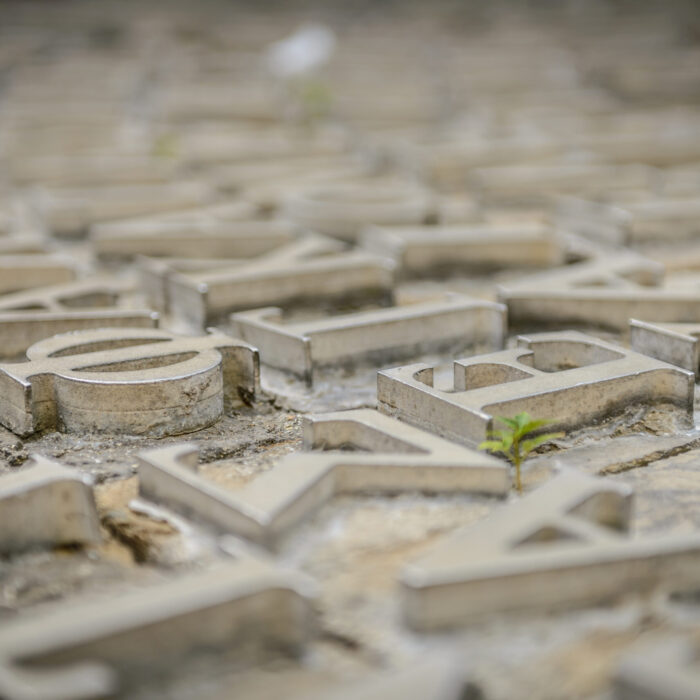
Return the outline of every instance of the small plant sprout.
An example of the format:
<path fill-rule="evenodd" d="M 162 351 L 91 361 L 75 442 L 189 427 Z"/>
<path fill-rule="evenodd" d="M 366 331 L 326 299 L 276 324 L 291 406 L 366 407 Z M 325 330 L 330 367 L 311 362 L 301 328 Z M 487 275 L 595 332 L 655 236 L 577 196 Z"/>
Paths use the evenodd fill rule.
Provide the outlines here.
<path fill-rule="evenodd" d="M 177 137 L 173 134 L 166 133 L 158 136 L 153 144 L 152 151 L 153 155 L 158 158 L 167 158 L 171 159 L 176 157 L 178 153 L 178 146 Z"/>
<path fill-rule="evenodd" d="M 516 475 L 516 485 L 518 492 L 522 494 L 521 463 L 535 448 L 544 443 L 563 436 L 563 432 L 551 433 L 543 433 L 529 437 L 532 433 L 545 426 L 556 422 L 555 420 L 543 419 L 534 419 L 526 412 L 522 412 L 511 418 L 497 416 L 496 419 L 505 425 L 506 429 L 490 431 L 488 435 L 489 439 L 479 444 L 479 449 L 502 454 L 514 464 Z"/>
<path fill-rule="evenodd" d="M 333 100 L 331 91 L 327 84 L 319 79 L 308 79 L 298 82 L 296 87 L 298 98 L 301 104 L 304 117 L 310 122 L 315 122 L 324 119 L 329 115 L 332 105 Z"/>

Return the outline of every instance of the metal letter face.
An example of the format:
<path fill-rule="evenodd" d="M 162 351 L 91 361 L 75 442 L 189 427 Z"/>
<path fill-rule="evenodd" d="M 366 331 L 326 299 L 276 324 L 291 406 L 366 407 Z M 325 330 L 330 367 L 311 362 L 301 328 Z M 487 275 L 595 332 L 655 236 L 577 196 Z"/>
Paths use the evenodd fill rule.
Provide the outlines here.
<path fill-rule="evenodd" d="M 637 165 L 612 165 L 592 164 L 539 164 L 503 165 L 478 168 L 471 173 L 471 183 L 491 202 L 499 201 L 511 202 L 520 198 L 526 201 L 531 201 L 546 192 L 550 196 L 554 194 L 565 194 L 570 192 L 595 194 L 616 189 L 645 188 L 650 186 L 654 174 L 653 169 Z"/>
<path fill-rule="evenodd" d="M 675 365 L 697 374 L 700 367 L 700 323 L 649 323 L 630 318 L 630 344 L 633 350 Z"/>
<path fill-rule="evenodd" d="M 562 474 L 520 501 L 505 506 L 482 521 L 449 535 L 416 561 L 408 565 L 401 574 L 405 615 L 412 626 L 421 630 L 444 628 L 468 623 L 485 615 L 517 610 L 551 609 L 558 607 L 596 603 L 633 590 L 647 591 L 666 584 L 682 590 L 700 583 L 700 535 L 627 538 L 632 493 L 625 486 L 572 471 Z"/>
<path fill-rule="evenodd" d="M 371 410 L 362 409 L 307 417 L 304 428 L 304 447 L 340 448 L 350 443 L 376 454 L 350 452 L 299 453 L 286 456 L 277 466 L 266 472 L 240 491 L 232 493 L 197 475 L 197 449 L 188 443 L 140 453 L 140 493 L 146 498 L 169 505 L 187 514 L 206 521 L 227 532 L 238 534 L 270 547 L 292 527 L 337 493 L 396 492 L 415 490 L 438 492 L 467 491 L 503 495 L 509 490 L 510 480 L 507 465 L 491 456 L 464 448 Z"/>
<path fill-rule="evenodd" d="M 393 265 L 390 261 L 358 251 L 353 251 L 304 260 L 268 262 L 264 265 L 252 265 L 244 269 L 237 267 L 193 274 L 172 274 L 168 280 L 167 294 L 173 314 L 185 320 L 194 327 L 203 327 L 208 320 L 232 311 L 269 305 L 289 305 L 293 303 L 302 303 L 356 299 L 378 299 L 384 301 L 393 296 Z"/>
<path fill-rule="evenodd" d="M 97 226 L 91 234 L 97 254 L 104 257 L 165 256 L 196 258 L 216 257 L 223 258 L 246 258 L 263 253 L 290 242 L 296 231 L 291 224 L 281 221 L 206 221 L 183 223 L 176 221 L 160 220 L 141 222 L 137 221 L 114 222 Z"/>
<path fill-rule="evenodd" d="M 274 307 L 242 312 L 231 316 L 233 331 L 237 336 L 252 343 L 260 350 L 263 363 L 296 373 L 312 383 L 314 370 L 334 365 L 357 366 L 364 364 L 382 364 L 401 359 L 411 359 L 429 350 L 463 351 L 478 344 L 488 344 L 490 349 L 502 349 L 505 333 L 505 308 L 500 305 L 455 294 L 445 299 L 365 312 L 359 312 L 304 322 L 282 323 L 281 309 Z"/>
<path fill-rule="evenodd" d="M 700 289 L 695 283 L 682 289 L 663 286 L 663 266 L 634 253 L 609 248 L 604 257 L 529 276 L 502 286 L 499 290 L 499 300 L 507 305 L 509 320 L 518 323 L 581 324 L 608 328 L 620 331 L 625 330 L 630 318 L 667 322 L 700 322 Z"/>
<path fill-rule="evenodd" d="M 421 187 L 406 184 L 348 183 L 343 182 L 313 186 L 290 194 L 283 208 L 285 217 L 308 229 L 350 241 L 356 240 L 364 226 L 371 223 L 388 225 L 421 224 L 429 217 L 433 205 L 430 192 Z"/>
<path fill-rule="evenodd" d="M 252 641 L 298 654 L 313 632 L 313 584 L 305 575 L 279 568 L 273 564 L 247 556 L 210 570 L 191 573 L 159 585 L 127 592 L 112 598 L 106 603 L 101 600 L 73 605 L 63 604 L 53 611 L 8 625 L 0 632 L 0 696 L 14 700 L 73 700 L 111 696 L 130 697 L 129 688 L 155 671 L 167 673 L 177 661 L 198 649 L 227 649 L 243 641 Z"/>
<path fill-rule="evenodd" d="M 492 427 L 493 417 L 499 415 L 512 416 L 524 410 L 539 418 L 555 418 L 559 427 L 571 429 L 584 426 L 632 403 L 671 402 L 693 413 L 694 375 L 654 359 L 576 332 L 538 334 L 519 338 L 519 348 L 454 361 L 454 388 L 444 389 L 434 387 L 433 368 L 423 364 L 416 364 L 378 372 L 378 399 L 380 410 L 433 430 L 451 439 L 467 443 L 480 442 Z"/>
<path fill-rule="evenodd" d="M 76 265 L 69 257 L 53 254 L 17 254 L 15 255 L 0 255 L 0 294 L 34 288 L 42 285 L 66 283 L 76 279 Z"/>
<path fill-rule="evenodd" d="M 518 227 L 466 225 L 440 226 L 370 227 L 363 234 L 362 242 L 365 247 L 375 252 L 387 255 L 397 262 L 402 276 L 432 276 L 451 271 L 477 268 L 481 270 L 507 268 L 542 267 L 560 264 L 564 261 L 564 250 L 553 229 L 540 225 L 526 224 Z"/>
<path fill-rule="evenodd" d="M 80 543 L 98 543 L 100 539 L 99 522 L 91 486 L 82 475 L 55 462 L 35 454 L 32 459 L 34 466 L 0 477 L 0 553 L 14 552 L 36 546 L 51 546 Z"/>
<path fill-rule="evenodd" d="M 119 327 L 156 327 L 158 323 L 158 314 L 147 309 L 131 308 L 119 305 L 120 297 L 131 290 L 130 282 L 103 276 L 4 295 L 0 299 L 0 359 L 15 359 L 34 343 L 59 333 L 96 328 Z"/>
<path fill-rule="evenodd" d="M 613 233 L 607 237 L 618 243 L 674 242 L 691 239 L 697 236 L 700 211 L 700 199 L 696 197 L 655 197 L 649 192 L 646 197 L 638 200 L 621 197 L 614 198 L 612 202 L 603 203 L 578 197 L 562 199 L 559 204 L 560 221 L 569 230 L 575 229 L 580 232 L 606 231 Z M 694 195 L 698 190 L 693 186 L 691 190 Z"/>
<path fill-rule="evenodd" d="M 53 234 L 59 237 L 81 235 L 93 224 L 103 221 L 165 212 L 180 208 L 184 209 L 203 205 L 211 199 L 212 192 L 210 187 L 201 182 L 190 182 L 181 181 L 157 184 L 78 188 L 55 188 L 42 191 L 40 201 L 47 223 Z"/>
<path fill-rule="evenodd" d="M 185 337 L 159 330 L 129 328 L 125 329 L 102 329 L 57 335 L 33 345 L 27 351 L 28 362 L 0 364 L 0 423 L 22 437 L 44 429 L 125 433 L 159 437 L 189 432 L 208 426 L 222 415 L 225 398 L 234 402 L 255 394 L 259 381 L 257 350 L 237 340 L 216 332 L 201 337 Z"/>
<path fill-rule="evenodd" d="M 268 247 L 264 236 L 256 235 L 248 239 L 248 245 L 243 245 L 240 238 L 238 242 L 238 258 L 227 258 L 223 251 L 218 252 L 218 257 L 210 258 L 202 258 L 190 255 L 185 258 L 155 258 L 144 256 L 139 258 L 141 285 L 150 301 L 160 310 L 169 310 L 176 315 L 182 315 L 177 304 L 172 308 L 169 289 L 172 283 L 172 278 L 189 274 L 198 275 L 215 273 L 219 271 L 235 272 L 242 269 L 249 273 L 258 270 L 264 272 L 271 265 L 286 265 L 296 270 L 298 265 L 307 259 L 342 252 L 342 245 L 337 240 L 313 234 L 307 234 L 284 244 Z M 200 236 L 198 242 L 200 249 L 207 247 Z M 280 294 L 279 289 L 272 294 Z"/>

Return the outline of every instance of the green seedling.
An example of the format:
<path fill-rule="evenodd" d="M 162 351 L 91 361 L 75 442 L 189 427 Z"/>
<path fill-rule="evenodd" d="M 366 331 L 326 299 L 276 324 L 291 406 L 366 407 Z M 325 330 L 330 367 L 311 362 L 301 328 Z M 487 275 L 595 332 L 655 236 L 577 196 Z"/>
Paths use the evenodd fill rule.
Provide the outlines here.
<path fill-rule="evenodd" d="M 331 90 L 326 83 L 319 79 L 307 79 L 298 82 L 295 86 L 295 90 L 303 111 L 305 118 L 312 123 L 326 118 L 330 113 L 333 101 Z"/>
<path fill-rule="evenodd" d="M 173 134 L 161 134 L 155 141 L 152 148 L 152 153 L 156 158 L 171 159 L 176 157 L 178 153 L 178 142 L 177 137 Z"/>
<path fill-rule="evenodd" d="M 497 416 L 496 419 L 505 425 L 506 429 L 490 431 L 488 435 L 489 439 L 479 444 L 479 449 L 502 454 L 514 464 L 516 473 L 516 485 L 518 492 L 522 493 L 521 468 L 522 461 L 537 447 L 546 442 L 564 436 L 562 432 L 531 435 L 537 430 L 556 421 L 547 419 L 534 419 L 526 412 L 522 412 L 511 418 Z"/>

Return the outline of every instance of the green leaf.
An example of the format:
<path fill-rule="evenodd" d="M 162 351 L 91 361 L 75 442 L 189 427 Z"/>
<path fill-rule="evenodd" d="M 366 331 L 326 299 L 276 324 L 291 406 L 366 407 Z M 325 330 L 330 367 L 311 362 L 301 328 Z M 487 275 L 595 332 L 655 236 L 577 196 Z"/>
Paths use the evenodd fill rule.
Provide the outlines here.
<path fill-rule="evenodd" d="M 488 438 L 495 439 L 505 450 L 509 450 L 513 443 L 513 434 L 506 431 L 496 431 L 501 434 L 495 434 L 487 435 Z"/>
<path fill-rule="evenodd" d="M 478 449 L 493 452 L 498 452 L 502 453 L 507 456 L 507 450 L 501 442 L 495 441 L 491 441 L 487 440 L 479 444 Z"/>
<path fill-rule="evenodd" d="M 529 413 L 525 412 L 521 412 L 514 417 L 516 422 L 518 430 L 525 432 L 524 429 L 526 425 L 532 421 L 532 418 Z"/>
<path fill-rule="evenodd" d="M 556 433 L 548 433 L 539 435 L 521 442 L 521 449 L 524 457 L 538 446 L 544 443 L 564 436 L 564 432 L 558 432 Z"/>
<path fill-rule="evenodd" d="M 175 158 L 178 154 L 178 142 L 177 137 L 173 134 L 161 134 L 155 141 L 152 150 L 154 156 L 158 158 Z"/>
<path fill-rule="evenodd" d="M 506 430 L 493 430 L 486 433 L 487 437 L 492 438 L 503 440 L 504 439 L 508 439 L 512 440 L 512 431 Z"/>
<path fill-rule="evenodd" d="M 536 430 L 541 427 L 555 423 L 556 423 L 556 420 L 548 419 L 532 419 L 522 427 L 522 433 L 527 434 Z"/>
<path fill-rule="evenodd" d="M 495 419 L 509 426 L 514 430 L 517 430 L 519 426 L 518 421 L 515 419 L 500 416 L 496 416 Z"/>

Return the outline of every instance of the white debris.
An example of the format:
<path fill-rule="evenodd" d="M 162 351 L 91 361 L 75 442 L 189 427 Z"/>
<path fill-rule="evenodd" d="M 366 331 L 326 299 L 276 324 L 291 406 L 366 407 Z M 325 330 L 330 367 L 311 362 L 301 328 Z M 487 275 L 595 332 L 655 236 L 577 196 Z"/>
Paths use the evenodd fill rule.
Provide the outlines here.
<path fill-rule="evenodd" d="M 335 47 L 336 39 L 334 32 L 325 25 L 314 23 L 303 25 L 288 37 L 270 45 L 266 53 L 266 63 L 271 72 L 280 77 L 294 77 L 313 72 L 329 61 Z"/>

